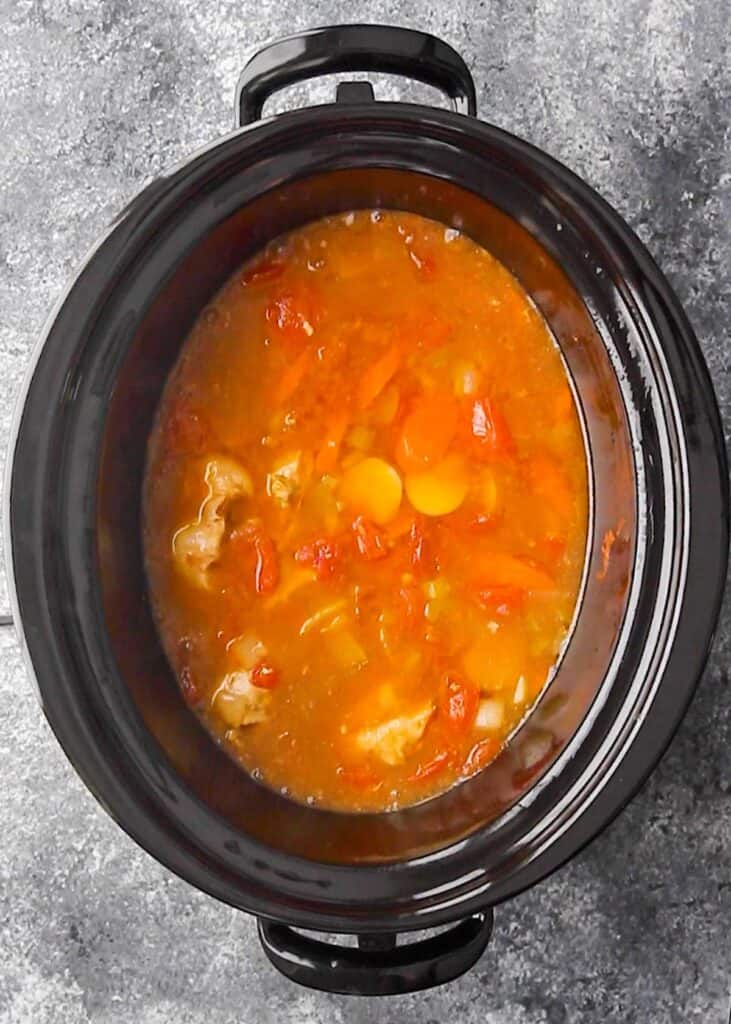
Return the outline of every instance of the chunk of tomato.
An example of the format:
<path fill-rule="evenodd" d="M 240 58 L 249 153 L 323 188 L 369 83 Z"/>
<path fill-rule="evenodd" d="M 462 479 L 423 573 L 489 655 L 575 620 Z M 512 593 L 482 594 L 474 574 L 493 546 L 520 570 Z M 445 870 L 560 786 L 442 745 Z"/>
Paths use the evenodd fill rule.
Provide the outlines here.
<path fill-rule="evenodd" d="M 251 683 L 255 686 L 266 689 L 272 689 L 278 685 L 280 681 L 280 673 L 276 668 L 266 661 L 261 661 L 251 670 Z"/>
<path fill-rule="evenodd" d="M 384 533 L 374 524 L 362 516 L 358 516 L 352 523 L 352 527 L 358 552 L 367 561 L 377 560 L 386 556 L 388 552 Z"/>
<path fill-rule="evenodd" d="M 514 455 L 515 449 L 514 441 L 508 424 L 501 410 L 494 400 L 487 397 L 473 400 L 471 407 L 471 432 L 475 442 L 475 447 L 476 454 L 486 457 L 502 457 Z"/>
<path fill-rule="evenodd" d="M 442 680 L 438 703 L 439 712 L 450 731 L 456 734 L 466 734 L 473 724 L 478 710 L 480 694 L 479 688 L 464 678 L 452 672 L 447 672 Z"/>
<path fill-rule="evenodd" d="M 318 539 L 310 543 L 302 546 L 295 551 L 294 558 L 300 564 L 310 566 L 315 569 L 316 576 L 320 580 L 325 580 L 331 578 L 337 570 L 342 556 L 342 552 L 339 544 L 331 539 Z"/>

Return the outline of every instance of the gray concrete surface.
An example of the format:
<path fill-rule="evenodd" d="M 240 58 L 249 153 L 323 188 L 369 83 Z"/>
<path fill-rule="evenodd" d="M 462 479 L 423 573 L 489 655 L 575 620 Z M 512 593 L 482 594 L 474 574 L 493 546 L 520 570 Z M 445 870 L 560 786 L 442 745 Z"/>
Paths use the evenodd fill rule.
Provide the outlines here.
<path fill-rule="evenodd" d="M 554 0 L 471 2 L 245 0 L 109 0 L 0 0 L 0 442 L 7 438 L 11 409 L 35 338 L 48 312 L 84 251 L 116 212 L 150 177 L 230 127 L 232 90 L 246 53 L 268 37 L 318 23 L 369 20 L 428 27 L 456 45 L 476 74 L 481 115 L 544 147 L 592 182 L 636 227 L 678 290 L 702 342 L 730 426 L 731 283 L 730 4 L 716 0 Z M 71 771 L 39 712 L 9 631 L 0 632 L 0 1024 L 195 1024 L 348 1022 L 498 1024 L 630 1024 L 728 1024 L 731 995 L 731 720 L 728 679 L 731 627 L 727 606 L 711 662 L 690 713 L 666 758 L 634 804 L 594 845 L 551 880 L 499 910 L 495 940 L 476 970 L 459 982 L 431 993 L 383 1002 L 345 1000 L 295 989 L 274 974 L 258 948 L 253 921 L 199 894 L 146 856 L 107 818 Z"/>

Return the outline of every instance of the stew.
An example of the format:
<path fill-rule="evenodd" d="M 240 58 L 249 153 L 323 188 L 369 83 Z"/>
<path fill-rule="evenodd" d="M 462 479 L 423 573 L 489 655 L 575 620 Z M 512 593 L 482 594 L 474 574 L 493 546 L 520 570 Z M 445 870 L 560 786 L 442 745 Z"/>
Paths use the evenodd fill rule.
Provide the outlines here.
<path fill-rule="evenodd" d="M 144 545 L 152 602 L 162 641 L 185 699 L 234 758 L 254 776 L 302 801 L 345 810 L 384 810 L 417 802 L 478 771 L 496 757 L 547 682 L 571 626 L 584 564 L 588 503 L 586 464 L 580 421 L 560 354 L 541 316 L 506 268 L 461 232 L 413 214 L 394 211 L 357 211 L 320 220 L 279 239 L 233 276 L 194 325 L 163 393 L 149 447 L 144 499 Z"/>

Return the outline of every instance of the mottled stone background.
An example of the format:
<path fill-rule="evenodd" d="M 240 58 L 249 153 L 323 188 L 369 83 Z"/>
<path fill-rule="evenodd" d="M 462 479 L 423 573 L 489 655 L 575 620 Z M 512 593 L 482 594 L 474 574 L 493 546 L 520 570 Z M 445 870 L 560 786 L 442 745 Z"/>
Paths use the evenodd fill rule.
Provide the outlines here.
<path fill-rule="evenodd" d="M 294 0 L 109 0 L 0 0 L 0 441 L 4 443 L 19 384 L 44 318 L 86 249 L 113 216 L 152 176 L 230 127 L 236 75 L 252 47 L 274 35 L 327 22 L 371 20 L 429 28 L 457 46 L 474 71 L 482 115 L 543 147 L 592 182 L 640 232 L 687 306 L 713 373 L 728 428 L 731 423 L 729 371 L 731 303 L 730 3 L 726 0 L 494 0 L 490 3 L 371 0 L 299 3 Z M 728 1024 L 731 995 L 731 720 L 728 680 L 731 628 L 727 608 L 713 657 L 689 715 L 665 759 L 633 805 L 592 847 L 549 881 L 499 910 L 495 939 L 479 966 L 461 981 L 432 993 L 377 1002 L 325 996 L 290 987 L 264 962 L 252 920 L 206 898 L 156 864 L 105 816 L 68 766 L 38 710 L 9 630 L 0 637 L 0 1024 L 199 1024 L 344 1022 L 502 1024 L 601 1022 Z"/>

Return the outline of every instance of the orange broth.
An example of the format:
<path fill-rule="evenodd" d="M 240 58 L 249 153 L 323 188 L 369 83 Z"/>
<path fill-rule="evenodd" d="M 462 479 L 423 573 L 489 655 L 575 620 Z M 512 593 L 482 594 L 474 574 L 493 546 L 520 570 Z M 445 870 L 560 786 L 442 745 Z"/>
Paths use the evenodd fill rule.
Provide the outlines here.
<path fill-rule="evenodd" d="M 144 542 L 151 595 L 159 633 L 186 700 L 230 754 L 254 776 L 302 801 L 345 810 L 381 810 L 416 803 L 480 769 L 495 757 L 540 693 L 566 639 L 576 604 L 584 561 L 588 500 L 585 454 L 580 425 L 562 360 L 544 321 L 506 267 L 461 233 L 408 212 L 360 211 L 321 219 L 276 241 L 232 277 L 194 325 L 162 396 L 149 448 L 144 498 Z"/>

